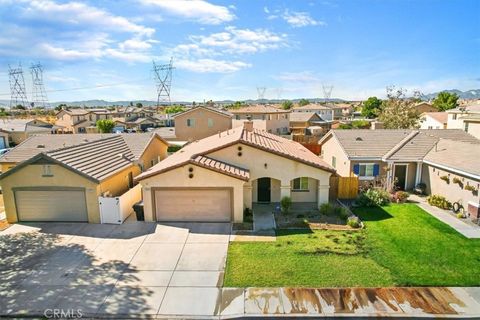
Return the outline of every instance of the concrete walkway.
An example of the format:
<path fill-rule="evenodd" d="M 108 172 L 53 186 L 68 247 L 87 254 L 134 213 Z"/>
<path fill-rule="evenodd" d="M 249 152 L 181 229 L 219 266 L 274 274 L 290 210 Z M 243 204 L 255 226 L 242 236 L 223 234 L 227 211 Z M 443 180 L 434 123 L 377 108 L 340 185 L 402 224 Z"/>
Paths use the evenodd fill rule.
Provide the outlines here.
<path fill-rule="evenodd" d="M 275 204 L 265 204 L 255 203 L 252 208 L 253 212 L 253 223 L 255 232 L 262 231 L 270 231 L 275 229 L 275 220 L 273 214 L 275 208 Z"/>
<path fill-rule="evenodd" d="M 474 226 L 470 225 L 455 217 L 451 215 L 449 211 L 445 210 L 432 206 L 427 203 L 426 198 L 420 197 L 413 194 L 409 196 L 409 200 L 417 203 L 417 205 L 434 217 L 455 229 L 455 230 L 463 235 L 467 238 L 474 239 L 480 238 L 480 226 Z"/>

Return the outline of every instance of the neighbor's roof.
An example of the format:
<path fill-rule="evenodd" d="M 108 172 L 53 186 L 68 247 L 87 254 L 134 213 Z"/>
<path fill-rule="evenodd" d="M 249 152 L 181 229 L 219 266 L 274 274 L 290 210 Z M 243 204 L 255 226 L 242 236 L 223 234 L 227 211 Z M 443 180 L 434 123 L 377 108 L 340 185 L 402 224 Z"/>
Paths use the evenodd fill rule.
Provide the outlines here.
<path fill-rule="evenodd" d="M 454 109 L 447 110 L 446 112 L 451 113 L 480 113 L 480 104 L 473 104 L 471 105 L 467 105 L 458 107 Z"/>
<path fill-rule="evenodd" d="M 230 118 L 232 115 L 228 112 L 215 108 L 208 107 L 204 106 L 197 106 L 181 112 L 177 113 L 171 117 L 174 118 L 178 118 L 176 117 L 182 116 L 194 111 L 202 110 L 212 112 Z"/>
<path fill-rule="evenodd" d="M 297 106 L 293 108 L 294 113 L 296 112 L 294 111 L 311 110 L 331 110 L 331 109 L 323 105 L 319 104 L 307 104 L 309 105 L 301 106 Z"/>
<path fill-rule="evenodd" d="M 443 124 L 447 122 L 448 118 L 448 113 L 444 112 L 427 112 L 423 113 L 423 116 L 428 116 L 439 122 Z"/>
<path fill-rule="evenodd" d="M 208 154 L 212 152 L 238 143 L 246 145 L 279 155 L 280 156 L 304 163 L 308 165 L 328 171 L 335 172 L 333 168 L 307 149 L 298 143 L 269 133 L 265 131 L 255 129 L 250 132 L 241 127 L 237 127 L 203 139 L 190 143 L 175 153 L 140 175 L 136 177 L 139 180 L 191 163 L 197 164 L 197 160 L 200 155 L 208 158 Z M 220 160 L 202 161 L 202 163 L 210 169 L 231 175 L 241 179 L 248 180 L 246 173 L 248 169 L 235 166 L 222 162 L 223 170 L 218 170 Z"/>
<path fill-rule="evenodd" d="M 15 163 L 22 162 L 40 153 L 45 153 L 57 149 L 69 147 L 94 141 L 114 136 L 119 136 L 123 138 L 137 160 L 142 154 L 144 149 L 152 137 L 154 133 L 133 133 L 131 134 L 61 134 L 35 135 L 30 137 L 5 154 L 0 157 L 0 163 Z M 162 139 L 158 134 L 157 136 Z"/>
<path fill-rule="evenodd" d="M 236 114 L 245 114 L 243 113 L 252 114 L 275 113 L 290 113 L 290 110 L 286 110 L 282 109 L 269 105 L 250 105 L 252 106 L 248 106 L 237 109 L 230 110 L 231 113 Z"/>
<path fill-rule="evenodd" d="M 457 129 L 422 130 L 384 129 L 374 130 L 366 129 L 358 130 L 332 130 L 323 138 L 319 142 L 320 144 L 330 137 L 334 137 L 339 142 L 340 146 L 350 158 L 370 158 L 388 160 L 415 161 L 421 160 L 440 139 L 448 139 L 476 144 L 480 144 L 480 141 L 464 131 Z"/>
<path fill-rule="evenodd" d="M 299 122 L 318 121 L 322 121 L 322 120 L 318 114 L 314 112 L 292 112 L 290 115 L 290 122 Z"/>
<path fill-rule="evenodd" d="M 43 131 L 50 132 L 55 126 L 44 121 L 36 119 L 2 119 L 0 122 L 0 130 L 7 132 L 15 132 L 36 131 L 34 132 Z"/>
<path fill-rule="evenodd" d="M 480 167 L 479 162 L 480 148 L 480 144 L 478 143 L 461 142 L 447 139 L 440 139 L 437 145 L 431 149 L 423 160 L 427 163 L 440 166 L 444 166 L 454 171 L 457 170 L 462 171 L 471 175 L 475 176 L 476 179 L 480 179 Z"/>

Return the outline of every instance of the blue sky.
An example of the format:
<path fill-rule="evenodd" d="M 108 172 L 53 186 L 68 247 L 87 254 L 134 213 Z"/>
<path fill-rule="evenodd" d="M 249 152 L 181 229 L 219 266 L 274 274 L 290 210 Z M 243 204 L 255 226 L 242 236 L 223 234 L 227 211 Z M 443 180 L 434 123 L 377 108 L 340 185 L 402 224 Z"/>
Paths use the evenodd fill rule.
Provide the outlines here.
<path fill-rule="evenodd" d="M 174 57 L 172 99 L 192 101 L 257 98 L 256 86 L 267 87 L 266 98 L 322 97 L 322 85 L 334 85 L 332 96 L 348 99 L 362 99 L 373 95 L 384 96 L 386 86 L 393 85 L 426 93 L 453 88 L 464 90 L 480 88 L 480 0 L 447 1 L 365 0 L 340 1 L 332 0 L 281 1 L 139 0 L 62 1 L 58 0 L 0 0 L 0 99 L 9 99 L 8 64 L 17 65 L 20 61 L 24 67 L 27 89 L 30 93 L 31 79 L 28 67 L 33 61 L 44 64 L 44 78 L 50 101 L 95 99 L 120 100 L 155 99 L 156 95 L 151 60 L 166 64 L 170 57 Z M 82 90 L 68 90 L 83 87 L 91 88 Z"/>

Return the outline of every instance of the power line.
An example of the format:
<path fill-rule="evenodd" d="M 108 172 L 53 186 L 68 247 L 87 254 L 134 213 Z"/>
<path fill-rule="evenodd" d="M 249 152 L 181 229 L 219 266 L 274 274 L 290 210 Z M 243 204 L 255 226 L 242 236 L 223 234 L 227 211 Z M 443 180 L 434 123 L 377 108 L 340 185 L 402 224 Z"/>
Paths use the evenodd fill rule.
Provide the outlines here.
<path fill-rule="evenodd" d="M 267 89 L 266 87 L 258 87 L 256 88 L 257 90 L 257 98 L 261 103 L 264 99 L 265 95 L 265 93 Z"/>
<path fill-rule="evenodd" d="M 43 69 L 42 64 L 38 63 L 36 64 L 32 64 L 31 69 L 30 67 L 32 78 L 32 106 L 42 107 L 45 108 L 49 107 L 49 103 L 43 82 Z"/>
<path fill-rule="evenodd" d="M 158 65 L 153 60 L 153 70 L 157 87 L 157 107 L 160 106 L 160 103 L 164 104 L 171 105 L 171 95 L 170 97 L 172 78 L 172 70 L 174 69 L 173 64 L 173 56 L 168 64 Z"/>
<path fill-rule="evenodd" d="M 20 105 L 27 108 L 29 105 L 26 93 L 25 84 L 23 73 L 23 70 L 20 63 L 17 68 L 12 68 L 9 64 L 9 71 L 10 93 L 11 98 L 10 101 L 10 108 Z"/>

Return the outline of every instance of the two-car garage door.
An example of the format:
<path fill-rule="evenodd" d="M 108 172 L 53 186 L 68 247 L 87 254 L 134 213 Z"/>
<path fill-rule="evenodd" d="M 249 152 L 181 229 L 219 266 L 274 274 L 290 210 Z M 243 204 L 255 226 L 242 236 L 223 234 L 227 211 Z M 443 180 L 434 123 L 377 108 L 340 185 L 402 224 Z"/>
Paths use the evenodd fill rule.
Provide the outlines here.
<path fill-rule="evenodd" d="M 41 189 L 27 189 L 25 190 L 18 190 L 14 191 L 15 195 L 15 202 L 19 221 L 59 221 L 88 222 L 85 193 L 85 190 Z"/>
<path fill-rule="evenodd" d="M 166 188 L 153 190 L 156 217 L 157 221 L 195 221 L 218 222 L 227 222 L 231 221 L 232 213 L 232 191 L 228 188 L 210 189 L 212 188 L 186 189 L 170 189 Z"/>

